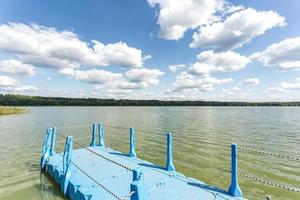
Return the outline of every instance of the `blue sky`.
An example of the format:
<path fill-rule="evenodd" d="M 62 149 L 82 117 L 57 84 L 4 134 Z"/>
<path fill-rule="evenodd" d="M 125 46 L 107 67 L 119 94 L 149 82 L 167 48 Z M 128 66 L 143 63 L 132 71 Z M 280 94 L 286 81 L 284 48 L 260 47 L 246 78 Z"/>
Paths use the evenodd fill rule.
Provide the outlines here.
<path fill-rule="evenodd" d="M 300 24 L 299 17 L 300 2 L 296 0 L 285 1 L 273 0 L 232 1 L 220 0 L 149 0 L 73 1 L 59 0 L 39 1 L 3 0 L 0 7 L 0 93 L 52 96 L 114 98 L 178 100 L 258 101 L 285 101 L 300 100 Z"/>

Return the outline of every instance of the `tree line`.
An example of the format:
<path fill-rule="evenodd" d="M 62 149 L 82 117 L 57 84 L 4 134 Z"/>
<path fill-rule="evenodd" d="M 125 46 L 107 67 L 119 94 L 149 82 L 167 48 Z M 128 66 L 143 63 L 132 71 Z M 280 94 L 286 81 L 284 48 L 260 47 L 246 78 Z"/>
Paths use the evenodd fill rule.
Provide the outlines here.
<path fill-rule="evenodd" d="M 87 98 L 80 98 L 58 97 L 54 97 L 32 96 L 23 95 L 5 94 L 0 94 L 0 105 L 5 106 L 300 106 L 300 102 L 232 102 L 210 101 L 174 101 L 152 100 L 142 100 L 120 99 L 109 99 Z"/>

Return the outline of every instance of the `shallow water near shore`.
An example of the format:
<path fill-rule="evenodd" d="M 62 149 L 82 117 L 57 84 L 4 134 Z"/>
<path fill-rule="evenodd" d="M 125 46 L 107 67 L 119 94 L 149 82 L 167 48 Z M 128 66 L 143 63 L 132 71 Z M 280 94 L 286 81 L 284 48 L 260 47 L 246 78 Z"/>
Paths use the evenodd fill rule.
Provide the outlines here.
<path fill-rule="evenodd" d="M 75 140 L 87 146 L 90 142 L 91 128 L 88 124 L 101 121 L 104 125 L 105 144 L 111 148 L 128 153 L 129 127 L 136 127 L 136 150 L 139 157 L 159 165 L 165 166 L 166 142 L 166 132 L 170 130 L 173 134 L 173 156 L 176 170 L 184 174 L 198 179 L 226 190 L 230 183 L 230 156 L 230 148 L 222 146 L 236 143 L 241 147 L 282 155 L 288 155 L 295 158 L 300 158 L 300 107 L 294 107 L 28 107 L 30 112 L 18 115 L 8 115 L 0 116 L 0 200 L 31 199 L 36 200 L 47 199 L 63 199 L 61 192 L 55 184 L 46 176 L 40 173 L 39 165 L 42 145 L 45 130 L 49 127 L 56 126 L 59 134 L 74 136 Z M 300 161 L 282 157 L 238 150 L 238 157 L 239 172 L 243 174 L 272 182 L 279 185 L 300 188 Z M 294 192 L 260 183 L 244 177 L 239 177 L 240 186 L 246 198 L 251 199 L 264 199 L 266 195 L 278 200 L 294 200 L 299 199 L 300 193 Z M 57 151 L 63 151 L 64 139 L 57 136 Z"/>

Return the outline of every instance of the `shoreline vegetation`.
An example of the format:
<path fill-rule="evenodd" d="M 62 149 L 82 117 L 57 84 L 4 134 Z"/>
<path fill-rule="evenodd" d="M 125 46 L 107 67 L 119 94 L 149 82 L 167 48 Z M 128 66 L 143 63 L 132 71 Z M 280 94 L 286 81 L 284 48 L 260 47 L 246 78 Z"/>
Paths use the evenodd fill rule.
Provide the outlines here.
<path fill-rule="evenodd" d="M 118 99 L 109 99 L 87 98 L 80 98 L 58 97 L 54 97 L 32 96 L 21 95 L 7 94 L 0 94 L 0 107 L 3 106 L 300 106 L 300 102 L 232 102 L 210 101 L 174 101 L 152 100 L 140 100 Z M 20 108 L 13 108 L 16 109 L 22 109 Z"/>
<path fill-rule="evenodd" d="M 18 114 L 22 114 L 27 112 L 27 109 L 20 107 L 16 107 L 4 106 L 0 106 L 0 115 L 5 115 Z"/>

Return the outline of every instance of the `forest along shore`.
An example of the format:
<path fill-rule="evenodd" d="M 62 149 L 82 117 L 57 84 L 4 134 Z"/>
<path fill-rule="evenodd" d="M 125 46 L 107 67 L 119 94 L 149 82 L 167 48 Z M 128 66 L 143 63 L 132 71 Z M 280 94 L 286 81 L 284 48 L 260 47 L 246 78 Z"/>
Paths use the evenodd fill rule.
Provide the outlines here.
<path fill-rule="evenodd" d="M 80 98 L 58 97 L 54 97 L 32 96 L 21 95 L 7 94 L 0 94 L 0 106 L 300 106 L 300 102 L 241 102 L 237 102 L 207 101 L 175 101 L 153 100 L 143 100 L 121 99 L 109 99 L 87 98 Z"/>

